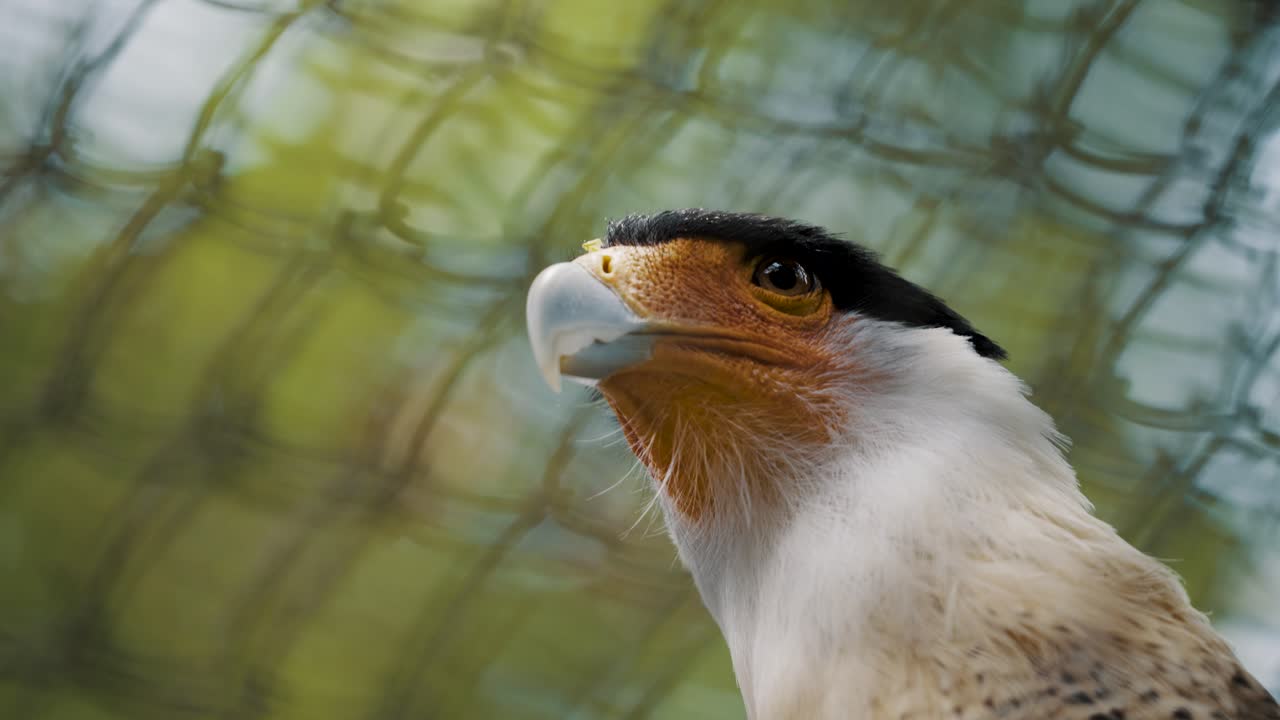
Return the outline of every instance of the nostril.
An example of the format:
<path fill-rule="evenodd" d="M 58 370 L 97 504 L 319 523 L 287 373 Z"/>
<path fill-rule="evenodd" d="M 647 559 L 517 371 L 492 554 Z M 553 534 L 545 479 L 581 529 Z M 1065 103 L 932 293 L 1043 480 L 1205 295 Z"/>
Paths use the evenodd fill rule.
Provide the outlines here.
<path fill-rule="evenodd" d="M 601 266 L 602 272 L 606 275 L 612 274 L 612 257 L 606 254 L 601 257 Z"/>

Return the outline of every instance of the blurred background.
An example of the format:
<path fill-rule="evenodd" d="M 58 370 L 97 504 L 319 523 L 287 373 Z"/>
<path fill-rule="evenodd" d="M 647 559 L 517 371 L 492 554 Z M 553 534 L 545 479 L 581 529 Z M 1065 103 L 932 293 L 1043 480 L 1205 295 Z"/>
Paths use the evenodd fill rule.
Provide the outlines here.
<path fill-rule="evenodd" d="M 1280 8 L 1246 0 L 821 0 L 626 0 L 0 0 L 0 717 L 72 719 L 743 718 L 724 645 L 677 562 L 613 419 L 582 392 L 553 396 L 534 372 L 522 320 L 529 279 L 626 212 L 697 206 L 771 212 L 822 224 L 870 247 L 948 300 L 1012 352 L 1011 364 L 1075 442 L 1071 457 L 1099 511 L 1139 547 L 1170 562 L 1263 683 L 1280 688 Z"/>

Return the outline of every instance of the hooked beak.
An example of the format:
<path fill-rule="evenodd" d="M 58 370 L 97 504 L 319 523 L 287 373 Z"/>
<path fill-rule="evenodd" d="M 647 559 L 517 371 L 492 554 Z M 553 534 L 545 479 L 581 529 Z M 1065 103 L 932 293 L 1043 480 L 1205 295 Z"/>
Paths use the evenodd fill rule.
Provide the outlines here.
<path fill-rule="evenodd" d="M 528 330 L 535 360 L 549 386 L 559 393 L 561 375 L 589 386 L 619 370 L 646 360 L 651 356 L 654 336 L 643 334 L 652 325 L 632 311 L 612 289 L 579 263 L 565 262 L 546 267 L 534 280 L 528 294 L 526 308 Z"/>

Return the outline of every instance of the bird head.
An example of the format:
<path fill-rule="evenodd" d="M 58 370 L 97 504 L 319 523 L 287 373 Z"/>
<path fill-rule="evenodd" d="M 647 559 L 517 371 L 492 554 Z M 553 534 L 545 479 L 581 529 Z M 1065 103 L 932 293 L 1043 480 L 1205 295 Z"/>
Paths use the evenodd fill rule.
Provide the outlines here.
<path fill-rule="evenodd" d="M 797 486 L 850 442 L 867 439 L 870 427 L 887 419 L 867 414 L 878 395 L 905 379 L 898 366 L 908 359 L 903 339 L 914 333 L 952 338 L 951 351 L 969 354 L 974 362 L 1002 358 L 1004 351 L 933 295 L 880 263 L 872 253 L 812 225 L 759 215 L 696 210 L 629 216 L 610 224 L 604 241 L 574 261 L 548 267 L 535 279 L 527 299 L 529 328 L 537 363 L 554 389 L 562 377 L 597 386 L 615 411 L 628 443 L 654 476 L 671 518 L 693 528 L 731 521 L 759 522 L 780 516 L 803 490 Z"/>

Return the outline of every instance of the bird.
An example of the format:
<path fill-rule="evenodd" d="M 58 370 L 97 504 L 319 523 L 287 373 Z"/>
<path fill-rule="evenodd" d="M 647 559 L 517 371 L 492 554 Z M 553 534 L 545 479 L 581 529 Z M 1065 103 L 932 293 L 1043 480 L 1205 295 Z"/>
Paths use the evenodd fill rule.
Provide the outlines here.
<path fill-rule="evenodd" d="M 904 278 L 869 250 L 811 223 L 760 214 L 690 208 L 624 216 L 573 260 L 545 267 L 528 287 L 526 317 L 534 361 L 553 390 L 565 379 L 593 387 L 612 409 L 631 450 L 647 470 L 676 551 L 727 643 L 740 692 L 751 720 L 854 718 L 1278 720 L 1280 708 L 1195 607 L 1172 570 L 1132 546 L 1094 512 L 1065 456 L 1066 440 L 1030 398 L 1029 388 L 1004 366 L 1005 351 L 934 294 Z"/>

